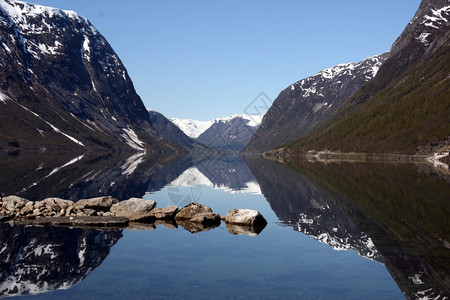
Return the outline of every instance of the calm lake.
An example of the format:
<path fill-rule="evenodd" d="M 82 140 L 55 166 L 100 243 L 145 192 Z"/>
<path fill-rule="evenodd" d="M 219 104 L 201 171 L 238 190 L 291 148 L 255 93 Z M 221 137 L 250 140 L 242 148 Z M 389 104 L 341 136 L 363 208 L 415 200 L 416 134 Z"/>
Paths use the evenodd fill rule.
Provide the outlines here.
<path fill-rule="evenodd" d="M 298 160 L 283 164 L 259 158 L 226 156 L 213 160 L 177 156 L 106 154 L 98 156 L 83 154 L 27 154 L 1 155 L 0 195 L 15 194 L 34 201 L 52 197 L 74 200 L 110 194 L 122 201 L 136 196 L 157 201 L 159 207 L 174 204 L 181 207 L 193 201 L 210 206 L 214 212 L 224 215 L 232 208 L 246 208 L 258 210 L 269 222 L 261 232 L 244 232 L 240 235 L 231 234 L 223 222 L 220 227 L 200 229 L 185 228 L 180 224 L 160 224 L 136 226 L 129 229 L 101 230 L 60 227 L 23 226 L 0 223 L 0 297 L 16 297 L 24 299 L 308 299 L 448 299 L 450 292 L 450 177 L 448 171 L 439 170 L 428 164 L 359 163 L 341 162 L 320 163 Z"/>

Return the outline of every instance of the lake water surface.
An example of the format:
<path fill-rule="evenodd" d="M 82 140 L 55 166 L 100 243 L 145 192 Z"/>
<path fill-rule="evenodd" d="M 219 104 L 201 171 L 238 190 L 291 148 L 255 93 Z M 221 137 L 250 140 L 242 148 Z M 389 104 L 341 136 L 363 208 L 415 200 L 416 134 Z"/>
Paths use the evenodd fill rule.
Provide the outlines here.
<path fill-rule="evenodd" d="M 449 297 L 450 271 L 450 187 L 448 174 L 425 164 L 339 163 L 315 163 L 299 160 L 282 165 L 265 159 L 225 156 L 218 159 L 198 161 L 191 157 L 174 157 L 106 154 L 101 156 L 79 155 L 49 155 L 45 154 L 5 156 L 1 159 L 0 191 L 3 195 L 16 194 L 35 201 L 52 196 L 73 200 L 109 194 L 121 200 L 136 196 L 157 201 L 159 207 L 174 204 L 181 207 L 193 201 L 210 206 L 214 212 L 224 215 L 232 208 L 248 208 L 260 211 L 269 223 L 259 234 L 252 232 L 240 235 L 231 234 L 225 224 L 201 231 L 177 224 L 142 225 L 129 229 L 102 230 L 58 227 L 23 226 L 0 223 L 1 240 L 0 255 L 0 296 L 24 299 L 231 299 L 402 299 L 431 298 L 442 299 Z"/>

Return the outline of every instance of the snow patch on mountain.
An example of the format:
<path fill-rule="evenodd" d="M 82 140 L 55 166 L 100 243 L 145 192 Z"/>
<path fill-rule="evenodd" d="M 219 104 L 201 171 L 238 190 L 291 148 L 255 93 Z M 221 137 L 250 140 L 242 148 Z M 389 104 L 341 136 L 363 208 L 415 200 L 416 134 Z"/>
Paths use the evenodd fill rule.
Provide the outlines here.
<path fill-rule="evenodd" d="M 439 29 L 448 23 L 450 19 L 450 6 L 448 6 L 438 9 L 431 9 L 431 15 L 425 15 L 422 20 L 421 24 L 427 27 L 431 30 L 435 29 Z M 430 45 L 428 38 L 433 33 L 429 32 L 422 32 L 416 39 L 426 46 Z"/>
<path fill-rule="evenodd" d="M 372 66 L 365 71 L 366 81 L 368 81 L 375 77 L 378 71 L 384 60 L 380 55 L 375 55 L 364 60 L 358 63 L 351 62 L 351 63 L 340 64 L 336 66 L 329 68 L 325 69 L 314 75 L 307 78 L 301 80 L 290 86 L 291 92 L 299 88 L 302 92 L 302 97 L 307 98 L 313 95 L 324 97 L 322 93 L 322 89 L 324 88 L 324 82 L 330 82 L 335 81 L 340 75 L 355 76 L 353 71 L 357 70 L 370 63 Z"/>
<path fill-rule="evenodd" d="M 194 139 L 198 137 L 205 131 L 213 124 L 213 120 L 207 121 L 202 121 L 190 119 L 188 119 L 170 118 L 170 121 L 176 125 L 188 136 Z"/>
<path fill-rule="evenodd" d="M 176 125 L 187 135 L 192 138 L 197 138 L 210 127 L 215 123 L 223 122 L 225 123 L 237 118 L 242 118 L 248 121 L 247 125 L 251 127 L 255 127 L 259 126 L 264 115 L 258 115 L 234 114 L 236 115 L 233 115 L 221 118 L 217 118 L 207 121 L 201 121 L 192 119 L 188 119 L 170 118 L 171 121 Z"/>

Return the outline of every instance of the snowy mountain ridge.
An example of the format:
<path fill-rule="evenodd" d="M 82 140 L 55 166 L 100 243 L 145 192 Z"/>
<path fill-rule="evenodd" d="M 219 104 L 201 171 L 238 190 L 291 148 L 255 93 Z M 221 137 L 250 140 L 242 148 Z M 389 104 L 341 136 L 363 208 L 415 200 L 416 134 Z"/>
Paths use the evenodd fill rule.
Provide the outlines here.
<path fill-rule="evenodd" d="M 251 127 L 257 127 L 261 122 L 264 115 L 254 115 L 238 114 L 233 115 L 221 118 L 217 118 L 210 120 L 206 121 L 202 121 L 191 119 L 170 118 L 171 121 L 176 125 L 187 135 L 192 138 L 197 138 L 215 123 L 223 122 L 225 123 L 237 118 L 241 118 L 245 120 L 248 120 L 247 125 Z"/>
<path fill-rule="evenodd" d="M 21 147 L 34 148 L 44 147 L 52 149 L 62 147 L 92 149 L 132 149 L 140 151 L 163 149 L 170 149 L 182 150 L 179 146 L 171 144 L 161 138 L 152 126 L 145 107 L 136 91 L 123 63 L 104 37 L 86 18 L 73 11 L 54 8 L 13 0 L 0 0 L 0 80 L 3 84 L 0 88 L 0 144 L 4 146 L 12 143 Z"/>

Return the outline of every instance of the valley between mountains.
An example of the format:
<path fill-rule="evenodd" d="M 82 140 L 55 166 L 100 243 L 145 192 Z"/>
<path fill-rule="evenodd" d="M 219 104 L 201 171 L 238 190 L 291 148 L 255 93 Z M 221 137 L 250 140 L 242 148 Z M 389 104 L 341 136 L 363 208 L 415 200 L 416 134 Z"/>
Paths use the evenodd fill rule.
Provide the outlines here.
<path fill-rule="evenodd" d="M 158 112 L 146 108 L 136 91 L 123 63 L 102 34 L 85 18 L 74 12 L 11 0 L 0 0 L 0 146 L 5 152 L 17 149 L 74 149 L 78 151 L 109 151 L 192 152 L 215 149 L 212 153 L 223 151 L 257 154 L 282 148 L 282 153 L 295 155 L 313 151 L 413 154 L 427 154 L 450 149 L 450 56 L 450 6 L 447 0 L 423 0 L 415 15 L 388 52 L 372 56 L 359 62 L 340 64 L 293 83 L 280 92 L 265 115 L 238 114 L 206 121 L 187 119 L 169 118 Z"/>

